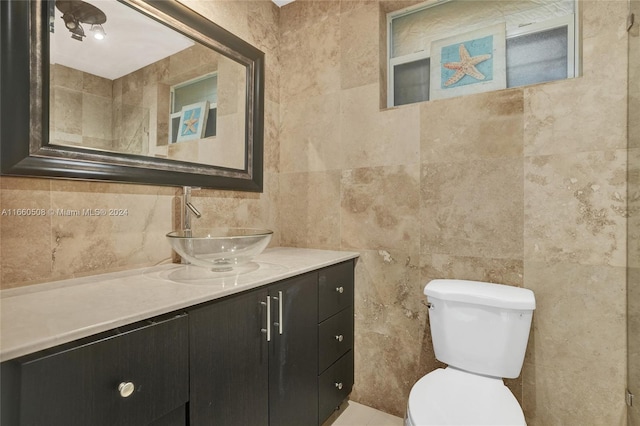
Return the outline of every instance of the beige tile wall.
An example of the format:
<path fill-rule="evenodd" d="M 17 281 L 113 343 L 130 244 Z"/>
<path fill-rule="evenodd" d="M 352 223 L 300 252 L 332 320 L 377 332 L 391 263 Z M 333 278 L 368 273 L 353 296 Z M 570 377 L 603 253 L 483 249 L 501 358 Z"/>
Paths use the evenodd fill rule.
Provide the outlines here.
<path fill-rule="evenodd" d="M 578 79 L 383 110 L 379 106 L 385 92 L 378 77 L 384 73 L 384 13 L 413 3 L 375 0 L 297 1 L 279 11 L 269 1 L 227 2 L 184 0 L 186 4 L 266 52 L 265 193 L 249 194 L 206 190 L 193 195 L 204 216 L 195 226 L 232 225 L 268 226 L 276 230 L 274 245 L 358 250 L 361 254 L 356 273 L 356 401 L 399 415 L 403 413 L 410 388 L 419 377 L 439 365 L 433 356 L 422 289 L 427 280 L 438 277 L 477 279 L 528 287 L 536 293 L 538 305 L 522 378 L 508 382 L 523 406 L 530 425 L 623 424 L 625 375 L 625 257 L 626 65 L 625 0 L 582 2 L 584 45 L 584 75 Z M 0 208 L 41 207 L 80 208 L 97 204 L 131 209 L 129 217 L 108 219 L 63 217 L 20 218 L 0 216 L 2 288 L 46 280 L 158 262 L 170 255 L 162 235 L 173 226 L 172 205 L 177 189 L 102 183 L 69 182 L 3 177 L 0 184 Z"/>
<path fill-rule="evenodd" d="M 422 290 L 427 280 L 438 277 L 486 280 L 531 288 L 537 294 L 538 304 L 522 378 L 507 382 L 523 405 L 529 425 L 622 424 L 626 414 L 623 399 L 625 385 L 626 145 L 626 1 L 581 1 L 584 63 L 583 76 L 577 79 L 381 110 L 379 98 L 384 98 L 384 31 L 385 13 L 412 4 L 405 2 L 299 0 L 281 9 L 281 110 L 282 118 L 279 208 L 283 241 L 289 245 L 358 250 L 356 309 L 356 375 L 355 400 L 395 414 L 403 413 L 410 387 L 423 374 L 439 365 L 433 357 Z"/>

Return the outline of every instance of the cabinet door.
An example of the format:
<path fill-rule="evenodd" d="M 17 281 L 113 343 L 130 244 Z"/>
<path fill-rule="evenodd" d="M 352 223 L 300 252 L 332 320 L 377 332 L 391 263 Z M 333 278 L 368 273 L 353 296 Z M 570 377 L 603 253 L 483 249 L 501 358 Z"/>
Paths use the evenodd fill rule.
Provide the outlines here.
<path fill-rule="evenodd" d="M 227 299 L 197 308 L 189 311 L 190 347 L 190 422 L 191 426 L 218 425 L 246 425 L 259 426 L 268 424 L 268 350 L 266 338 L 260 329 L 266 329 L 266 306 L 261 304 L 266 301 L 268 291 L 264 289 L 233 296 Z"/>
<path fill-rule="evenodd" d="M 311 273 L 283 281 L 270 287 L 269 293 L 272 298 L 272 319 L 274 324 L 270 349 L 269 368 L 269 384 L 270 426 L 294 426 L 316 425 L 318 421 L 318 400 L 317 377 L 318 350 L 317 331 L 318 304 L 317 291 L 317 273 Z"/>
<path fill-rule="evenodd" d="M 15 394 L 14 406 L 8 407 L 16 413 L 12 419 L 3 413 L 2 426 L 115 426 L 133 426 L 146 425 L 185 404 L 188 399 L 188 342 L 187 317 L 183 315 L 156 322 L 149 321 L 102 334 L 98 341 L 79 341 L 64 347 L 48 350 L 14 361 L 9 361 L 3 369 L 12 372 L 8 377 L 3 374 L 2 392 L 4 405 L 4 394 Z M 4 383 L 7 378 L 18 381 L 14 382 Z"/>

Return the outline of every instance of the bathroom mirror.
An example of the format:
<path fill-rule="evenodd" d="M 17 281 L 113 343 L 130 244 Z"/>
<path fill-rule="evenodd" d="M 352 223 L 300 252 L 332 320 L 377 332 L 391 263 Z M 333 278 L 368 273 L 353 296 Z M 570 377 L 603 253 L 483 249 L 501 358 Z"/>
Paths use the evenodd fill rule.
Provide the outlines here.
<path fill-rule="evenodd" d="M 176 1 L 158 0 L 58 0 L 26 2 L 19 0 L 0 1 L 1 85 L 1 174 L 108 180 L 152 184 L 190 186 L 262 192 L 264 80 L 264 53 Z"/>

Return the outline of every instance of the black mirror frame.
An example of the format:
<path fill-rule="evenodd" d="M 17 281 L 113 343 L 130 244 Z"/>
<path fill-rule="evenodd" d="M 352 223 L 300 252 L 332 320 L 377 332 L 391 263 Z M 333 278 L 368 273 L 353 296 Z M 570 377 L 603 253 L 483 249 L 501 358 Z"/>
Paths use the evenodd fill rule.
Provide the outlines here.
<path fill-rule="evenodd" d="M 174 0 L 129 0 L 121 1 L 241 63 L 247 67 L 247 85 L 245 139 L 245 170 L 237 170 L 171 160 L 87 150 L 80 148 L 48 145 L 49 133 L 49 11 L 55 0 L 1 0 L 0 8 L 0 175 L 47 177 L 126 182 L 156 185 L 187 186 L 242 191 L 263 192 L 264 91 L 264 53 L 236 36 Z"/>

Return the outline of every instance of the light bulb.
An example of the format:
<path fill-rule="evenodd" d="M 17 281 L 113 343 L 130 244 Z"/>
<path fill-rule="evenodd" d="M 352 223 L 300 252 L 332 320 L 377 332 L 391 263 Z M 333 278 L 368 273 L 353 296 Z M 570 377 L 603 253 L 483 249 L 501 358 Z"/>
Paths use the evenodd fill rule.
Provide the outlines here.
<path fill-rule="evenodd" d="M 94 38 L 98 40 L 102 40 L 105 38 L 106 34 L 103 28 L 100 24 L 93 24 L 91 28 L 91 30 L 93 33 Z"/>

